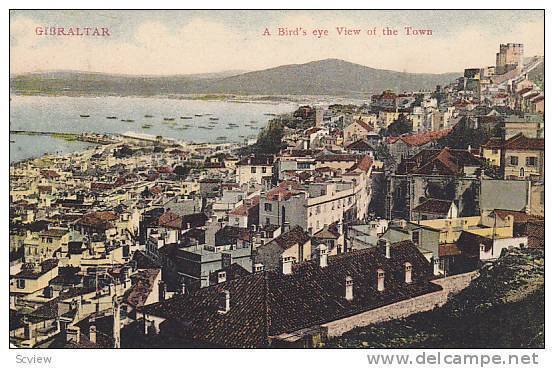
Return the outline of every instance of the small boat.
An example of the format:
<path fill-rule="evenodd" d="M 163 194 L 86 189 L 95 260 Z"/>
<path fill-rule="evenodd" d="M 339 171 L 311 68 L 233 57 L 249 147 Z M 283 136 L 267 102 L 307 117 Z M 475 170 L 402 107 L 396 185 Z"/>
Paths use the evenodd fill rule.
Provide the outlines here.
<path fill-rule="evenodd" d="M 264 113 L 264 115 L 269 116 L 276 116 L 276 114 L 272 113 Z"/>
<path fill-rule="evenodd" d="M 130 119 L 121 119 L 122 122 L 133 122 L 136 120 Z"/>
<path fill-rule="evenodd" d="M 253 129 L 251 130 L 255 130 L 259 129 L 259 127 L 255 127 L 253 126 L 249 128 Z"/>
<path fill-rule="evenodd" d="M 176 119 L 172 118 L 164 118 L 164 121 L 173 121 Z"/>
<path fill-rule="evenodd" d="M 217 117 L 210 117 L 209 120 L 214 121 L 216 121 L 220 119 Z"/>
<path fill-rule="evenodd" d="M 80 117 L 85 118 L 91 117 L 89 116 L 91 115 L 80 114 Z"/>
<path fill-rule="evenodd" d="M 198 117 L 202 117 L 204 115 L 202 114 L 194 114 L 194 116 Z"/>
<path fill-rule="evenodd" d="M 225 136 L 220 136 L 215 139 L 217 140 L 221 140 L 219 141 L 226 140 L 227 140 L 227 137 Z"/>
<path fill-rule="evenodd" d="M 105 118 L 110 119 L 117 119 L 117 117 L 115 116 L 108 116 Z"/>
<path fill-rule="evenodd" d="M 180 119 L 192 119 L 192 117 L 190 116 L 181 116 Z"/>
<path fill-rule="evenodd" d="M 146 118 L 151 118 L 154 116 L 147 114 L 143 116 Z"/>
<path fill-rule="evenodd" d="M 143 124 L 142 127 L 144 129 L 148 129 L 152 127 L 152 125 L 150 124 Z"/>

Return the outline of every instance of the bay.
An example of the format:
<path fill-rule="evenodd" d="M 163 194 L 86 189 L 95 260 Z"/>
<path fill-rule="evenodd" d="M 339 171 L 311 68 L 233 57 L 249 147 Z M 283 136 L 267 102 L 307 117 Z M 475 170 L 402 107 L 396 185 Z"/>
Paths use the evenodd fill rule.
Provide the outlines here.
<path fill-rule="evenodd" d="M 79 133 L 88 132 L 105 134 L 124 133 L 129 132 L 162 136 L 194 143 L 217 142 L 219 137 L 224 137 L 230 142 L 241 142 L 248 137 L 255 138 L 271 117 L 265 114 L 291 113 L 299 106 L 295 103 L 283 102 L 275 103 L 216 101 L 142 97 L 117 97 L 113 96 L 87 97 L 11 96 L 10 107 L 10 130 L 16 130 Z M 68 141 L 48 136 L 28 136 L 10 134 L 10 162 L 15 162 L 49 153 L 68 153 L 84 149 L 90 145 L 83 142 Z M 229 123 L 237 125 L 229 128 Z M 120 120 L 133 120 L 131 123 Z M 145 129 L 145 124 L 152 126 Z M 106 117 L 117 117 L 110 120 Z M 89 115 L 84 118 L 79 115 Z M 185 120 L 180 117 L 190 117 Z"/>

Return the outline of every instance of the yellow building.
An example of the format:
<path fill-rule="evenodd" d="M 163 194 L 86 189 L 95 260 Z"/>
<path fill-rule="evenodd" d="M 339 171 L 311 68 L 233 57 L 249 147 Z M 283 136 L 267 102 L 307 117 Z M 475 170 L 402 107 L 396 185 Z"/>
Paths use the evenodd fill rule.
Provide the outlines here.
<path fill-rule="evenodd" d="M 54 228 L 36 233 L 29 233 L 24 241 L 24 258 L 26 262 L 39 262 L 55 257 L 57 253 L 67 253 L 68 243 L 70 239 L 70 234 L 67 229 L 57 228 Z"/>
<path fill-rule="evenodd" d="M 504 179 L 542 179 L 544 175 L 544 139 L 540 138 L 528 138 L 521 133 L 505 141 L 503 146 L 504 164 Z"/>
<path fill-rule="evenodd" d="M 488 140 L 485 144 L 481 146 L 481 157 L 486 160 L 487 163 L 492 166 L 499 167 L 501 166 L 501 159 L 502 139 L 494 137 Z"/>
<path fill-rule="evenodd" d="M 424 226 L 440 231 L 439 240 L 439 244 L 450 244 L 456 242 L 463 231 L 486 237 L 509 238 L 513 237 L 513 216 L 507 216 L 505 220 L 499 217 L 493 217 L 482 215 L 483 216 L 458 217 L 460 218 L 424 220 L 418 222 L 417 225 Z"/>
<path fill-rule="evenodd" d="M 14 276 L 10 282 L 10 293 L 23 294 L 29 294 L 46 288 L 51 280 L 58 275 L 58 259 L 50 259 L 40 263 L 27 263 L 22 266 L 22 270 Z"/>

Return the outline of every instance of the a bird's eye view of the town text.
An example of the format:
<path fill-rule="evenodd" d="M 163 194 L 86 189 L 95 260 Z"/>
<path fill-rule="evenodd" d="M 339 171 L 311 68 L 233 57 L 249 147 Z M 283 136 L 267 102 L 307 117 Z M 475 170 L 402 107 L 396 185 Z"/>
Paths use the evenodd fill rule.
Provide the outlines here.
<path fill-rule="evenodd" d="M 272 349 L 545 349 L 545 11 L 539 10 L 9 10 L 9 344 L 12 349 Z"/>

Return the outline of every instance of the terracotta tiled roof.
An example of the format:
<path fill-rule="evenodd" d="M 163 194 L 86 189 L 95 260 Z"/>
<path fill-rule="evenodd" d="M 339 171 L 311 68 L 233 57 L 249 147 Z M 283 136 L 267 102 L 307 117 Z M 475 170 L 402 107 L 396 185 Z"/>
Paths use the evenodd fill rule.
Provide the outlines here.
<path fill-rule="evenodd" d="M 130 289 L 126 291 L 123 297 L 126 302 L 130 305 L 134 307 L 138 307 L 144 305 L 154 287 L 154 282 L 162 270 L 153 268 L 139 271 L 139 272 L 131 277 L 133 281 L 133 285 Z"/>
<path fill-rule="evenodd" d="M 304 244 L 310 240 L 310 236 L 300 226 L 296 226 L 288 231 L 280 235 L 267 244 L 275 243 L 284 250 L 288 249 L 293 246 L 297 244 Z"/>
<path fill-rule="evenodd" d="M 542 217 L 528 214 L 526 212 L 501 209 L 496 209 L 488 216 L 494 216 L 494 214 L 498 215 L 500 218 L 505 219 L 509 215 L 514 217 L 514 223 L 525 223 L 529 221 L 536 221 L 545 220 Z"/>
<path fill-rule="evenodd" d="M 521 133 L 516 135 L 505 141 L 504 148 L 508 150 L 544 150 L 544 138 L 529 138 L 525 136 Z"/>
<path fill-rule="evenodd" d="M 452 205 L 452 201 L 438 199 L 430 198 L 413 209 L 413 212 L 426 213 L 430 213 L 442 215 L 447 215 Z"/>
<path fill-rule="evenodd" d="M 498 149 L 502 148 L 503 142 L 501 138 L 495 137 L 491 137 L 483 146 L 482 144 L 482 148 L 489 149 Z"/>
<path fill-rule="evenodd" d="M 386 143 L 393 144 L 400 140 L 408 145 L 413 146 L 419 146 L 424 145 L 430 142 L 438 140 L 446 136 L 451 133 L 452 129 L 452 128 L 435 131 L 433 131 L 416 134 L 399 136 L 400 137 L 389 137 Z"/>
<path fill-rule="evenodd" d="M 255 196 L 250 199 L 244 199 L 243 204 L 232 210 L 229 214 L 230 215 L 246 216 L 252 208 L 256 207 L 259 203 L 260 199 L 260 196 Z"/>
<path fill-rule="evenodd" d="M 455 243 L 451 243 L 449 244 L 440 244 L 439 247 L 439 257 L 452 256 L 457 256 L 461 254 L 461 251 Z"/>
<path fill-rule="evenodd" d="M 398 165 L 397 174 L 412 174 L 435 175 L 447 175 L 451 176 L 458 175 L 462 175 L 464 167 L 469 166 L 481 166 L 481 161 L 467 150 L 461 150 L 445 148 L 440 150 L 425 149 L 408 159 L 404 160 Z"/>
<path fill-rule="evenodd" d="M 410 241 L 391 245 L 390 259 L 386 259 L 381 248 L 366 249 L 337 256 L 329 256 L 328 267 L 320 268 L 317 261 L 305 262 L 295 267 L 292 274 L 286 275 L 273 271 L 259 272 L 195 291 L 185 296 L 180 296 L 141 308 L 144 313 L 166 319 L 161 325 L 162 335 L 167 331 L 165 336 L 179 346 L 179 340 L 184 345 L 191 340 L 224 347 L 244 348 L 269 347 L 271 337 L 323 324 L 442 289 L 429 281 L 433 277 L 429 262 Z M 225 313 L 218 313 L 218 301 L 223 290 L 228 291 L 230 298 L 230 309 Z M 348 275 L 353 279 L 353 300 L 349 301 L 344 298 L 345 280 Z M 385 290 L 377 291 L 377 270 L 385 271 Z M 412 265 L 412 284 L 404 283 L 404 269 L 407 261 Z"/>

